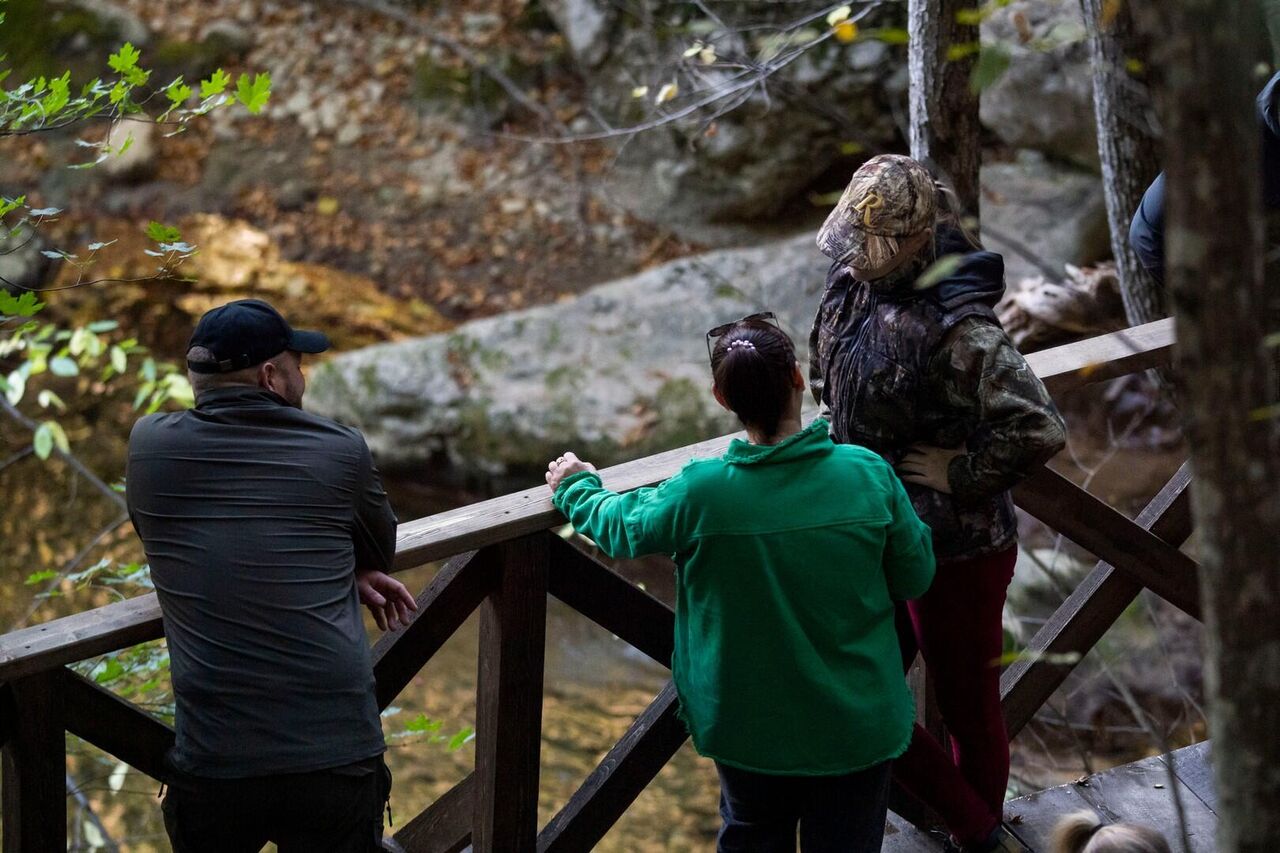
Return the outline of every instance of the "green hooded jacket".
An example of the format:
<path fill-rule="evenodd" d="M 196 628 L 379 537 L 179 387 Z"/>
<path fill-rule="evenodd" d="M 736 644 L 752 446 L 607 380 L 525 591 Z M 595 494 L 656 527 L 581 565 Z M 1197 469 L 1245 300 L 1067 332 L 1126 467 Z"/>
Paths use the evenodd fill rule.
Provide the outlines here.
<path fill-rule="evenodd" d="M 835 775 L 853 772 L 901 755 L 910 741 L 915 709 L 904 678 L 894 623 L 894 601 L 921 596 L 934 578 L 930 530 L 916 515 L 898 478 L 884 460 L 863 447 L 833 444 L 827 422 L 821 419 L 775 446 L 758 446 L 736 439 L 722 458 L 694 461 L 660 486 L 619 494 L 606 490 L 596 473 L 578 473 L 562 481 L 553 501 L 578 530 L 614 558 L 667 552 L 678 564 L 673 674 L 684 720 L 699 752 L 720 762 L 751 771 L 781 775 Z"/>

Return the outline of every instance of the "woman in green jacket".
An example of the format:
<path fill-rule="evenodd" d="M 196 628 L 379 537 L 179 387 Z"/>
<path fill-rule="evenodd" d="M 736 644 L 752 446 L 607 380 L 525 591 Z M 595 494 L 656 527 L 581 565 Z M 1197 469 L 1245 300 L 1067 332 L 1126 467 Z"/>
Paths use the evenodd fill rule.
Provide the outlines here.
<path fill-rule="evenodd" d="M 919 596 L 929 587 L 934 571 L 929 528 L 919 520 L 891 466 L 866 448 L 832 443 L 826 420 L 803 428 L 800 414 L 805 385 L 791 340 L 762 314 L 708 332 L 715 398 L 746 426 L 747 440 L 735 440 L 722 458 L 693 461 L 662 485 L 621 494 L 607 490 L 593 467 L 568 452 L 550 464 L 547 478 L 556 504 L 577 529 L 613 557 L 671 553 L 678 567 L 673 673 L 684 719 L 698 752 L 716 761 L 722 785 L 719 851 L 794 851 L 798 824 L 804 853 L 880 851 L 892 760 L 907 749 L 915 711 L 903 676 L 894 624 L 894 602 Z"/>

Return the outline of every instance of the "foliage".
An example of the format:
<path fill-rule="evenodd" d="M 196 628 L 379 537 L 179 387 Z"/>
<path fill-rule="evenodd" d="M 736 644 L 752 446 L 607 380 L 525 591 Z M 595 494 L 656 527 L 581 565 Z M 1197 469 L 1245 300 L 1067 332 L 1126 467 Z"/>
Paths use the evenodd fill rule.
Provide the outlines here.
<path fill-rule="evenodd" d="M 474 740 L 475 729 L 466 725 L 451 735 L 443 733 L 443 722 L 420 713 L 402 724 L 400 729 L 389 733 L 386 737 L 388 743 L 407 740 L 431 744 L 444 744 L 449 751 L 456 751 Z M 384 718 L 400 715 L 403 709 L 391 705 L 381 713 Z"/>

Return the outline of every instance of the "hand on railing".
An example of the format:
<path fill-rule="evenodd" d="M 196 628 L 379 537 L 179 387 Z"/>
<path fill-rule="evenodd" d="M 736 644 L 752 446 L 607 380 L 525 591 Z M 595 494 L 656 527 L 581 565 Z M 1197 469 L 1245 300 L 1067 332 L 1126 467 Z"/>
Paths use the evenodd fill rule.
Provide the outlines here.
<path fill-rule="evenodd" d="M 549 463 L 545 477 L 546 481 L 554 494 L 563 479 L 575 473 L 582 472 L 596 472 L 596 467 L 590 463 L 582 461 L 573 452 L 568 452 Z"/>
<path fill-rule="evenodd" d="M 407 627 L 411 621 L 410 612 L 418 609 L 414 596 L 409 591 L 400 581 L 380 571 L 370 570 L 356 572 L 357 587 L 361 603 L 368 608 L 380 629 L 394 631 L 402 627 Z"/>

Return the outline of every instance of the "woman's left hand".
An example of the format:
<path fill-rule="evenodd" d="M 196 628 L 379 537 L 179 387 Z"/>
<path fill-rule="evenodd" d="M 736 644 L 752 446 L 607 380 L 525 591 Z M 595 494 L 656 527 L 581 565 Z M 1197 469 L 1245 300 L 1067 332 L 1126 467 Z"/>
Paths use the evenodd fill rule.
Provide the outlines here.
<path fill-rule="evenodd" d="M 941 493 L 950 494 L 949 469 L 952 460 L 967 453 L 965 448 L 948 449 L 925 445 L 916 445 L 910 449 L 898 464 L 897 471 L 903 481 L 925 486 Z"/>
<path fill-rule="evenodd" d="M 575 473 L 582 472 L 596 472 L 595 466 L 579 459 L 571 451 L 566 453 L 549 463 L 547 472 L 545 476 L 546 481 L 554 494 L 563 479 Z"/>

